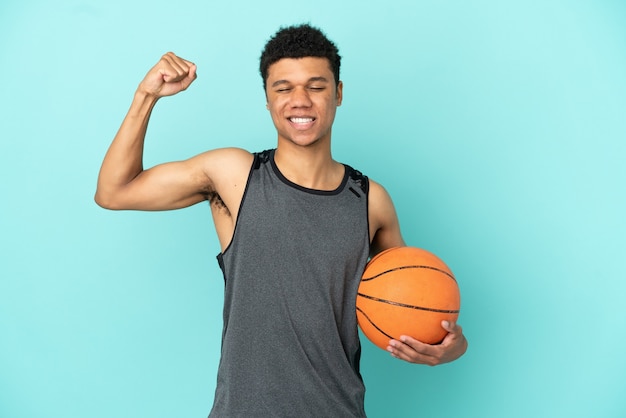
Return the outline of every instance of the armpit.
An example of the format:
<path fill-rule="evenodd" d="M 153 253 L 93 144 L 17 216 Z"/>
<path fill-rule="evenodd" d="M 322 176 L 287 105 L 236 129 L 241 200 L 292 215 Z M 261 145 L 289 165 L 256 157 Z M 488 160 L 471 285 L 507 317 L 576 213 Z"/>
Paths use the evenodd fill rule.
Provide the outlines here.
<path fill-rule="evenodd" d="M 216 191 L 210 191 L 205 193 L 206 197 L 210 204 L 212 206 L 220 210 L 225 210 L 229 216 L 231 214 L 230 213 L 227 207 L 220 196 Z"/>

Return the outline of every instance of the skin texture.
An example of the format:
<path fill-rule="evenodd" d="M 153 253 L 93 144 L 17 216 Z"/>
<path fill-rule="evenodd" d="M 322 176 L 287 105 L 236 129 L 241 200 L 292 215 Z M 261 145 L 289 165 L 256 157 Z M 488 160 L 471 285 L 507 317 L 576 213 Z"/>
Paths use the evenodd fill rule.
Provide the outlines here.
<path fill-rule="evenodd" d="M 129 110 L 102 163 L 95 198 L 96 203 L 107 209 L 168 210 L 186 207 L 210 199 L 213 219 L 222 251 L 226 248 L 232 238 L 239 208 L 253 157 L 248 151 L 235 148 L 225 148 L 208 151 L 184 161 L 168 162 L 145 170 L 142 163 L 144 140 L 152 109 L 160 98 L 177 94 L 187 89 L 197 77 L 195 64 L 170 52 L 166 54 L 152 67 L 138 86 Z M 340 183 L 344 174 L 344 166 L 332 159 L 331 146 L 332 127 L 337 109 L 343 98 L 343 83 L 335 81 L 327 58 L 306 57 L 297 59 L 285 58 L 270 65 L 266 82 L 266 105 L 277 131 L 277 148 L 274 161 L 288 180 L 307 188 L 322 190 L 334 190 Z M 443 322 L 442 326 L 449 332 L 441 344 L 435 345 L 424 344 L 408 336 L 401 337 L 399 341 L 391 340 L 388 349 L 392 356 L 413 363 L 435 365 L 453 361 L 465 353 L 468 344 L 460 326 Z M 370 180 L 369 204 L 368 208 L 372 255 L 391 247 L 406 245 L 402 237 L 396 212 L 390 196 L 382 186 Z"/>

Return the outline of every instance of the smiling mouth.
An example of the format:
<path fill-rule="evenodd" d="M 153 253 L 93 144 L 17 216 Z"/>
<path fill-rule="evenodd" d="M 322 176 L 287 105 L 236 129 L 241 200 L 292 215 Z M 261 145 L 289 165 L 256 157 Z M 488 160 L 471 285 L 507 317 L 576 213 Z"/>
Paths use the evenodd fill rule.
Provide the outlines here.
<path fill-rule="evenodd" d="M 308 117 L 292 117 L 288 119 L 290 120 L 289 121 L 295 124 L 305 124 L 312 123 L 315 119 L 316 118 Z"/>

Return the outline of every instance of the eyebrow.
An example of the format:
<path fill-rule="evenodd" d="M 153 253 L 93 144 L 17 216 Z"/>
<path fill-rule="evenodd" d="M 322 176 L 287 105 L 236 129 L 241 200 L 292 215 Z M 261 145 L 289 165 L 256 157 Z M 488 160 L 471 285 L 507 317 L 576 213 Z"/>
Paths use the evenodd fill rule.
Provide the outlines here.
<path fill-rule="evenodd" d="M 328 82 L 328 79 L 322 76 L 315 76 L 317 77 L 313 77 L 309 78 L 308 83 L 315 82 Z M 273 83 L 272 83 L 271 87 L 274 87 L 285 84 L 291 84 L 291 82 L 285 79 L 281 79 L 283 80 L 278 80 Z"/>

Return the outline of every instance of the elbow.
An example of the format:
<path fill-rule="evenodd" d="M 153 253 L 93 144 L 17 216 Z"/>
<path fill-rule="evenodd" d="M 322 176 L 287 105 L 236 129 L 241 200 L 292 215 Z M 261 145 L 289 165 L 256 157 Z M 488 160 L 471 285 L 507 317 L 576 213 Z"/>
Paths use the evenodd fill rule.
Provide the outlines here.
<path fill-rule="evenodd" d="M 95 194 L 94 199 L 95 203 L 102 208 L 110 210 L 119 210 L 120 208 L 115 204 L 115 200 L 111 196 L 101 192 L 100 190 L 97 190 Z"/>

